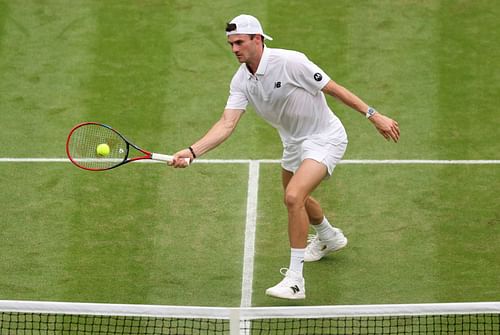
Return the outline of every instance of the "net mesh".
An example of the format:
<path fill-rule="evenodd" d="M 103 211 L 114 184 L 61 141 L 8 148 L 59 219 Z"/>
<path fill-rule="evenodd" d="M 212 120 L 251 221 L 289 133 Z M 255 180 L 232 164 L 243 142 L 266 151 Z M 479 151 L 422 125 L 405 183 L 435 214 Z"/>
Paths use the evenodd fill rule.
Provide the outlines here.
<path fill-rule="evenodd" d="M 0 335 L 23 334 L 49 334 L 53 335 L 74 334 L 231 334 L 337 334 L 345 335 L 364 334 L 467 334 L 496 335 L 500 334 L 500 303 L 409 305 L 383 305 L 361 306 L 324 306 L 315 308 L 301 307 L 275 308 L 199 308 L 193 307 L 117 305 L 94 304 L 90 305 L 82 304 L 0 301 Z"/>
<path fill-rule="evenodd" d="M 74 315 L 27 313 L 2 313 L 0 321 L 0 335 L 22 334 L 51 334 L 55 335 L 74 334 L 94 334 L 98 335 L 111 334 L 229 334 L 229 320 L 198 318 L 166 318 L 139 316 Z"/>
<path fill-rule="evenodd" d="M 248 334 L 337 334 L 341 335 L 360 334 L 499 334 L 499 315 L 485 314 L 479 316 L 441 315 L 409 316 L 354 317 L 295 319 L 290 318 L 253 320 L 246 329 Z"/>
<path fill-rule="evenodd" d="M 73 129 L 67 143 L 67 153 L 70 159 L 77 165 L 85 169 L 98 170 L 108 169 L 118 165 L 127 157 L 128 151 L 128 146 L 126 142 L 118 133 L 104 125 L 98 124 L 88 123 Z"/>

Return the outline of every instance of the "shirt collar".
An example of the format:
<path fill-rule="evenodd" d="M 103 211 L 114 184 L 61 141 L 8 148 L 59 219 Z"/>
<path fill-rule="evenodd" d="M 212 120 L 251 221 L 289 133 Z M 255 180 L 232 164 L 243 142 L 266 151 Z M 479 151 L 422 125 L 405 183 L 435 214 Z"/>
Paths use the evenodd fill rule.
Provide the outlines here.
<path fill-rule="evenodd" d="M 255 76 L 260 75 L 258 76 L 262 76 L 264 75 L 268 65 L 270 51 L 264 44 L 264 48 L 263 52 L 259 65 L 255 74 Z M 248 69 L 248 68 L 245 63 L 245 65 L 244 65 L 248 75 L 248 79 L 252 78 L 253 75 L 251 73 Z"/>
<path fill-rule="evenodd" d="M 264 44 L 264 48 L 262 56 L 258 67 L 256 73 L 256 75 L 264 75 L 267 68 L 268 63 L 269 59 L 269 50 Z"/>

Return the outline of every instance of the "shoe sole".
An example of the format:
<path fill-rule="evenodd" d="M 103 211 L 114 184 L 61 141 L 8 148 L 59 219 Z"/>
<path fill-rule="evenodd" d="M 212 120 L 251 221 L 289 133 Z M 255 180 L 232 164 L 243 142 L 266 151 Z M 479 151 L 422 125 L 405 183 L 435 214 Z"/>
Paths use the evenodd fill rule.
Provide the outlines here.
<path fill-rule="evenodd" d="M 266 291 L 266 295 L 270 297 L 282 299 L 291 300 L 301 300 L 306 298 L 305 295 L 306 294 L 300 295 L 296 295 L 289 297 L 280 296 L 271 294 Z"/>

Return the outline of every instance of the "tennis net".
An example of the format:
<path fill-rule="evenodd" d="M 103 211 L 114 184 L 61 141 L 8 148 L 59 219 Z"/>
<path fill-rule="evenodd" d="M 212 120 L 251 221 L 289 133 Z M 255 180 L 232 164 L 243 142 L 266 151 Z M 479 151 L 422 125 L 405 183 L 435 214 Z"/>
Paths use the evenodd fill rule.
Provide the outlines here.
<path fill-rule="evenodd" d="M 19 301 L 0 301 L 0 335 L 47 334 L 59 335 L 66 334 L 204 334 L 337 334 L 487 334 L 500 334 L 500 302 L 443 304 L 385 305 L 325 306 L 297 307 L 270 307 L 236 308 L 105 304 Z"/>

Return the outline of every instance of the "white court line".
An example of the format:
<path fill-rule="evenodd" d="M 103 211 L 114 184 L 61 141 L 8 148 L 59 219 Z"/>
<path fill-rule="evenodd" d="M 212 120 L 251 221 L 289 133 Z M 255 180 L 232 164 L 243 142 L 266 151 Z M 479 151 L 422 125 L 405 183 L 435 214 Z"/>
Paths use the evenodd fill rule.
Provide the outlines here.
<path fill-rule="evenodd" d="M 495 164 L 500 164 L 500 160 L 344 160 L 339 163 L 342 164 L 431 164 L 444 165 L 448 164 L 455 165 L 472 165 Z"/>
<path fill-rule="evenodd" d="M 249 168 L 249 172 L 247 198 L 247 206 L 245 230 L 244 255 L 244 260 L 242 278 L 242 293 L 240 307 L 251 307 L 253 287 L 253 273 L 254 265 L 255 243 L 256 226 L 259 180 L 260 163 L 257 161 L 250 161 Z"/>
<path fill-rule="evenodd" d="M 404 164 L 408 165 L 415 164 L 454 165 L 491 165 L 500 164 L 500 160 L 421 160 L 397 160 L 343 160 L 338 164 L 357 164 L 362 165 L 385 164 Z M 280 160 L 266 159 L 255 160 L 245 159 L 199 159 L 194 161 L 194 163 L 211 164 L 249 164 L 252 162 L 276 164 L 281 162 Z M 70 163 L 69 159 L 65 158 L 0 158 L 0 163 Z M 143 160 L 133 163 L 164 163 L 161 162 L 150 160 Z"/>

